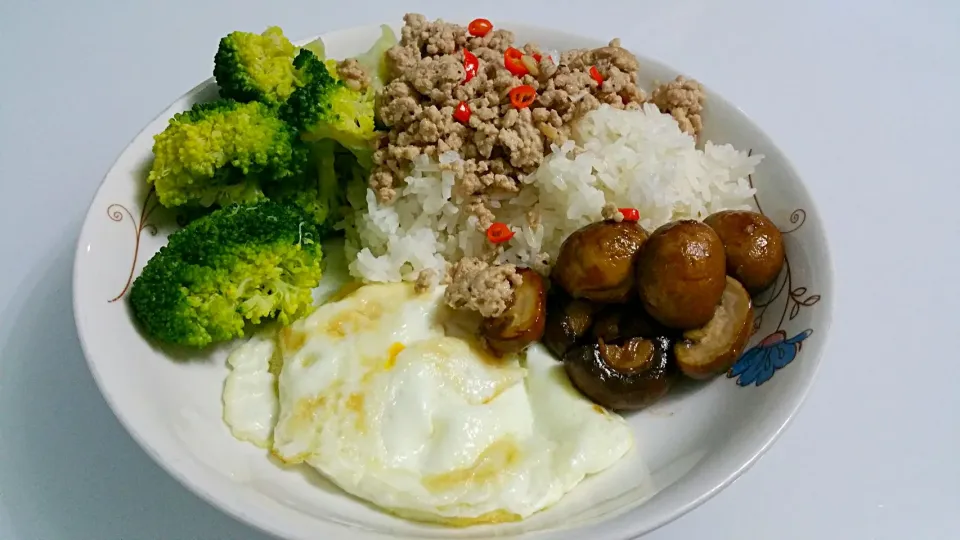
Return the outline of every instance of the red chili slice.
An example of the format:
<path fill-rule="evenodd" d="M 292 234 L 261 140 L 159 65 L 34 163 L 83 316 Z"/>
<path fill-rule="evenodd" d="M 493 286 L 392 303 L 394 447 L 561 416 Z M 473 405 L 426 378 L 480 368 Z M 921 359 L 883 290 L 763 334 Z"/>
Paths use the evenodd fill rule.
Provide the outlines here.
<path fill-rule="evenodd" d="M 622 214 L 624 221 L 630 221 L 632 222 L 639 221 L 640 217 L 638 209 L 632 208 L 621 208 L 617 210 Z"/>
<path fill-rule="evenodd" d="M 589 74 L 593 80 L 597 82 L 598 85 L 602 85 L 604 80 L 602 76 L 599 72 L 596 66 L 591 66 L 589 70 Z"/>
<path fill-rule="evenodd" d="M 518 49 L 511 47 L 504 52 L 504 64 L 507 70 L 517 77 L 521 77 L 529 73 L 527 67 L 523 64 L 522 59 L 524 53 Z"/>
<path fill-rule="evenodd" d="M 493 27 L 492 23 L 488 19 L 482 18 L 477 18 L 470 22 L 468 26 L 468 31 L 472 36 L 479 37 L 483 37 L 491 31 Z"/>
<path fill-rule="evenodd" d="M 513 106 L 517 109 L 521 109 L 529 107 L 533 103 L 536 98 L 536 91 L 531 85 L 522 85 L 509 90 L 509 98 Z"/>
<path fill-rule="evenodd" d="M 487 239 L 492 243 L 497 244 L 509 241 L 515 234 L 505 223 L 499 222 L 495 222 L 487 229 L 486 233 Z"/>
<path fill-rule="evenodd" d="M 463 49 L 464 59 L 464 69 L 466 74 L 463 83 L 469 82 L 476 74 L 479 66 L 478 58 L 473 53 L 466 49 Z"/>
<path fill-rule="evenodd" d="M 456 120 L 464 124 L 468 123 L 472 113 L 468 103 L 465 101 L 460 101 L 454 111 L 453 116 Z"/>

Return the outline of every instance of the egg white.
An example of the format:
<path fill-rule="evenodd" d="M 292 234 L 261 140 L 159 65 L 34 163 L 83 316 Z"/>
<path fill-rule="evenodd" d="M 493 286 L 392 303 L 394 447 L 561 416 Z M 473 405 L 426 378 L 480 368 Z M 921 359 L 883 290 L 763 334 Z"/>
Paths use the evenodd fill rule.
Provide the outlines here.
<path fill-rule="evenodd" d="M 494 358 L 477 341 L 454 332 L 458 316 L 442 304 L 442 288 L 418 295 L 408 283 L 365 285 L 346 296 L 338 295 L 304 319 L 279 332 L 278 341 L 282 356 L 271 453 L 286 463 L 301 463 L 314 468 L 346 491 L 405 518 L 459 525 L 520 520 L 555 503 L 585 478 L 614 464 L 632 447 L 632 435 L 623 419 L 586 400 L 572 387 L 560 363 L 537 344 L 522 357 Z M 272 404 L 261 400 L 262 413 L 224 414 L 235 433 L 249 434 L 253 418 L 265 419 Z M 237 354 L 238 359 L 261 355 L 258 374 L 269 364 L 267 346 L 248 345 L 248 354 Z M 233 396 L 234 409 L 244 402 Z M 242 372 L 235 364 L 231 377 Z M 257 390 L 266 389 L 266 377 Z"/>
<path fill-rule="evenodd" d="M 277 376 L 282 361 L 275 337 L 265 332 L 250 339 L 232 351 L 226 362 L 230 370 L 226 378 L 222 396 L 224 421 L 235 438 L 252 443 L 261 448 L 270 448 L 272 444 L 272 433 L 277 420 L 279 405 L 277 389 Z M 341 239 L 324 242 L 323 278 L 312 294 L 316 303 L 323 304 L 350 290 L 351 279 L 346 264 L 347 259 L 344 255 L 344 244 Z"/>
<path fill-rule="evenodd" d="M 223 406 L 223 418 L 235 438 L 252 443 L 263 448 L 270 447 L 273 430 L 277 420 L 279 405 L 276 388 L 276 378 L 270 368 L 270 363 L 276 352 L 276 346 L 273 338 L 258 337 L 253 338 L 232 352 L 226 361 L 231 370 L 226 379 L 222 396 Z"/>

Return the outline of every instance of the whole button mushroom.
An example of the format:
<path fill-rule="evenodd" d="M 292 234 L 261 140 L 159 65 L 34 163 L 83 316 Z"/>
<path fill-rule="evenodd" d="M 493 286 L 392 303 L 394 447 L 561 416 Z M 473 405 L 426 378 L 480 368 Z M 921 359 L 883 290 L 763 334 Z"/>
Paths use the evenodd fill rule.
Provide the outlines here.
<path fill-rule="evenodd" d="M 635 258 L 648 237 L 648 233 L 636 222 L 628 221 L 617 222 L 609 220 L 588 225 L 574 232 L 563 242 L 551 278 L 572 297 L 601 302 L 626 302 L 634 296 Z"/>
<path fill-rule="evenodd" d="M 715 231 L 723 243 L 725 249 L 727 274 L 735 278 L 751 293 L 755 294 L 769 287 L 776 279 L 784 265 L 785 255 L 782 234 L 768 218 L 760 213 L 749 211 L 721 211 L 708 216 L 703 222 Z"/>
<path fill-rule="evenodd" d="M 707 225 L 695 220 L 680 220 L 660 227 L 649 237 L 638 258 L 637 267 L 637 281 L 641 300 L 647 312 L 660 323 L 670 328 L 686 330 L 703 326 L 712 318 L 725 288 L 726 265 L 723 245 L 717 233 Z"/>

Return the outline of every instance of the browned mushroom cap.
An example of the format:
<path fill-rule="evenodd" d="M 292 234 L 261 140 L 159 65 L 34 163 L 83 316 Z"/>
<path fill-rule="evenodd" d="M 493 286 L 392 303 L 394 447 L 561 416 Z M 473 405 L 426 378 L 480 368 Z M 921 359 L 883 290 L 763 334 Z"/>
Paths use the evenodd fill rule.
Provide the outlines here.
<path fill-rule="evenodd" d="M 724 244 L 727 274 L 733 276 L 752 294 L 762 291 L 773 283 L 784 265 L 785 255 L 782 234 L 768 218 L 760 213 L 748 211 L 720 211 L 705 218 L 704 223 L 714 229 Z"/>
<path fill-rule="evenodd" d="M 684 332 L 682 341 L 677 342 L 674 347 L 676 358 L 681 371 L 688 376 L 697 379 L 704 379 L 727 371 L 741 354 L 751 333 L 753 322 L 753 309 L 750 295 L 738 281 L 728 276 L 720 304 L 716 308 L 714 315 L 704 327 Z"/>
<path fill-rule="evenodd" d="M 678 329 L 698 328 L 710 320 L 723 292 L 725 273 L 725 257 L 722 243 L 714 230 L 700 222 L 693 220 L 680 220 L 660 227 L 652 234 L 640 253 L 637 263 L 637 278 L 640 297 L 647 312 L 665 326 Z"/>
<path fill-rule="evenodd" d="M 563 243 L 552 273 L 553 280 L 573 297 L 602 302 L 625 302 L 633 296 L 635 279 L 634 270 L 635 257 L 648 237 L 647 232 L 635 222 L 602 221 L 588 225 L 571 234 Z"/>
<path fill-rule="evenodd" d="M 515 292 L 513 302 L 505 312 L 498 317 L 485 319 L 481 327 L 481 332 L 493 352 L 500 355 L 518 352 L 541 338 L 544 332 L 546 317 L 546 295 L 543 280 L 539 274 L 527 267 L 519 270 L 522 281 Z"/>
<path fill-rule="evenodd" d="M 595 313 L 600 309 L 599 305 L 589 301 L 580 299 L 573 299 L 561 291 L 559 287 L 553 287 L 547 301 L 547 313 L 545 330 L 542 340 L 544 344 L 559 360 L 574 344 L 587 335 L 593 323 Z"/>
<path fill-rule="evenodd" d="M 574 386 L 589 399 L 602 406 L 617 410 L 636 410 L 647 406 L 665 395 L 675 380 L 678 372 L 672 357 L 672 341 L 665 336 L 651 339 L 635 338 L 628 340 L 622 345 L 612 345 L 602 342 L 583 345 L 570 349 L 564 357 L 565 370 Z"/>

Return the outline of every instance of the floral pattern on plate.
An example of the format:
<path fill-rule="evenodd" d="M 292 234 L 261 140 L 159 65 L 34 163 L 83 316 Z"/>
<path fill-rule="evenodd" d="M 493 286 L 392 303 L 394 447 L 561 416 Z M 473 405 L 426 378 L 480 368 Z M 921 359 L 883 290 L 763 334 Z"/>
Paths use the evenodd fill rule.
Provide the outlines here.
<path fill-rule="evenodd" d="M 739 386 L 761 385 L 771 379 L 777 370 L 784 368 L 794 360 L 802 347 L 803 341 L 813 333 L 813 329 L 807 328 L 788 338 L 784 325 L 795 319 L 802 309 L 816 305 L 821 299 L 820 294 L 812 294 L 806 286 L 794 286 L 793 277 L 789 257 L 786 257 L 781 275 L 774 283 L 754 304 L 755 311 L 753 333 L 759 332 L 766 316 L 772 313 L 776 316 L 777 311 L 770 312 L 769 308 L 784 302 L 776 328 L 756 345 L 746 350 L 727 373 L 727 378 L 738 378 L 736 382 Z M 786 236 L 800 229 L 806 220 L 806 210 L 796 209 L 789 215 L 789 221 L 792 227 L 781 232 Z M 758 198 L 754 194 L 754 200 L 759 211 L 764 214 Z M 752 174 L 747 178 L 753 188 Z"/>

